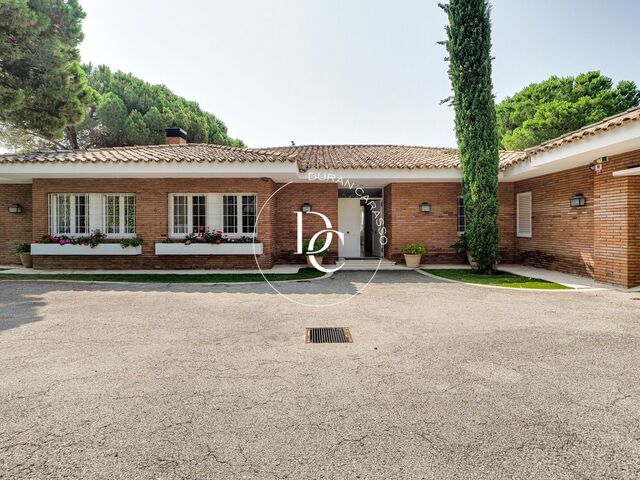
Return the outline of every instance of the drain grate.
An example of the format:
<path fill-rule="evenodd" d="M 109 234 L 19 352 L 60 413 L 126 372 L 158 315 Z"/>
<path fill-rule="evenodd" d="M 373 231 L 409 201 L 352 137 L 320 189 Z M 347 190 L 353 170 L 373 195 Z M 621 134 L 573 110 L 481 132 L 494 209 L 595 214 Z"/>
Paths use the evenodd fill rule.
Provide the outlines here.
<path fill-rule="evenodd" d="M 348 327 L 313 327 L 306 329 L 306 343 L 352 343 L 352 337 Z"/>

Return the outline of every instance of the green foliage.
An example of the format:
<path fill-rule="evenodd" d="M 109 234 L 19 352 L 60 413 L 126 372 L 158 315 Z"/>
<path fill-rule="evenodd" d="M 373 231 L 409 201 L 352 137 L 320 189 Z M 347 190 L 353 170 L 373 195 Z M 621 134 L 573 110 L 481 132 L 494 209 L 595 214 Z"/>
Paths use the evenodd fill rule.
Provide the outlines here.
<path fill-rule="evenodd" d="M 634 83 L 629 81 L 621 81 L 614 87 L 612 80 L 596 70 L 573 77 L 562 77 L 553 76 L 543 82 L 531 84 L 516 94 L 503 100 L 497 107 L 498 130 L 502 148 L 509 150 L 522 150 L 526 149 L 621 112 L 640 104 L 640 92 Z"/>
<path fill-rule="evenodd" d="M 426 252 L 426 248 L 423 244 L 415 243 L 410 243 L 401 247 L 400 251 L 402 254 L 413 255 L 424 255 Z"/>
<path fill-rule="evenodd" d="M 16 254 L 26 253 L 30 253 L 31 249 L 31 247 L 29 243 L 20 243 L 16 248 Z"/>
<path fill-rule="evenodd" d="M 323 248 L 325 244 L 324 240 L 320 239 L 315 240 L 313 247 L 310 245 L 310 241 L 306 239 L 303 243 L 303 251 L 305 255 L 308 255 L 310 251 L 315 251 L 319 250 Z M 321 252 L 313 254 L 315 256 L 325 257 L 329 252 L 329 248 Z"/>
<path fill-rule="evenodd" d="M 499 259 L 498 249 L 499 237 L 497 222 L 499 208 L 498 195 L 499 156 L 495 106 L 493 97 L 491 75 L 492 71 L 490 51 L 491 45 L 491 28 L 488 1 L 484 0 L 452 0 L 446 5 L 440 5 L 448 16 L 449 24 L 446 28 L 448 38 L 445 42 L 449 55 L 449 74 L 452 84 L 456 134 L 463 176 L 464 205 L 467 222 L 467 242 L 469 251 L 476 261 L 481 272 L 493 271 Z"/>
<path fill-rule="evenodd" d="M 138 247 L 142 245 L 143 243 L 143 239 L 138 237 L 134 237 L 132 238 L 122 239 L 120 240 L 120 244 L 122 248 L 134 247 Z"/>
<path fill-rule="evenodd" d="M 456 253 L 461 254 L 466 254 L 468 250 L 467 239 L 466 233 L 462 233 L 459 237 L 456 242 L 453 243 L 450 247 L 455 249 Z"/>
<path fill-rule="evenodd" d="M 111 147 L 129 145 L 164 144 L 164 129 L 170 127 L 180 127 L 187 131 L 189 143 L 210 143 L 244 147 L 244 142 L 228 137 L 226 125 L 215 116 L 202 110 L 196 102 L 190 101 L 176 95 L 163 85 L 152 85 L 132 75 L 118 71 L 112 72 L 107 66 L 101 65 L 96 68 L 86 64 L 85 68 L 90 86 L 96 93 L 96 98 L 86 119 L 77 126 L 80 145 L 94 147 Z"/>
<path fill-rule="evenodd" d="M 81 22 L 85 15 L 77 0 L 1 0 L 0 5 L 0 121 L 6 129 L 14 129 L 53 141 L 61 138 L 66 127 L 81 120 L 91 96 L 85 73 L 79 63 L 78 45 L 82 38 Z"/>

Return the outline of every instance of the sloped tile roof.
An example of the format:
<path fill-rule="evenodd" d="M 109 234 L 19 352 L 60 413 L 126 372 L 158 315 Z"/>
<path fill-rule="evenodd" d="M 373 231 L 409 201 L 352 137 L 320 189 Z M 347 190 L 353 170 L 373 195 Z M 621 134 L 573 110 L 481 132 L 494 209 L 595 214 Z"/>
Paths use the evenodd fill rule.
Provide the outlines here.
<path fill-rule="evenodd" d="M 27 154 L 6 154 L 0 155 L 0 163 L 48 163 L 52 162 L 73 163 L 164 163 L 174 162 L 197 163 L 217 163 L 236 162 L 240 163 L 291 162 L 296 162 L 296 158 L 286 153 L 270 152 L 259 149 L 247 149 L 209 144 L 186 144 L 182 145 L 157 145 L 107 148 L 80 150 L 66 150 L 43 152 L 38 152 Z"/>
<path fill-rule="evenodd" d="M 635 107 L 624 112 L 607 118 L 572 132 L 563 135 L 526 150 L 526 155 L 532 155 L 554 149 L 572 142 L 626 125 L 632 122 L 640 120 L 640 107 Z"/>
<path fill-rule="evenodd" d="M 459 168 L 460 163 L 456 149 L 446 148 L 388 145 L 306 145 L 299 146 L 265 148 L 262 150 L 297 156 L 300 170 L 317 169 L 423 169 L 448 168 Z M 500 152 L 500 167 L 504 168 L 517 162 L 524 158 L 524 154 L 520 152 L 506 152 Z"/>

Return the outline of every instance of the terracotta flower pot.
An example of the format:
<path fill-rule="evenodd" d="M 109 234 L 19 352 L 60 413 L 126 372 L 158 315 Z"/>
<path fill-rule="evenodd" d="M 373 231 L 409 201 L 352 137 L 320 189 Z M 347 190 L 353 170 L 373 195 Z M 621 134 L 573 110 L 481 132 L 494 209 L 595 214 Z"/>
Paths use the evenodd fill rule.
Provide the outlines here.
<path fill-rule="evenodd" d="M 420 263 L 422 255 L 418 254 L 404 254 L 405 262 L 407 267 L 410 268 L 418 268 L 420 265 Z"/>
<path fill-rule="evenodd" d="M 27 268 L 32 268 L 32 258 L 30 253 L 24 252 L 26 253 L 20 253 L 19 255 L 22 265 Z"/>
<path fill-rule="evenodd" d="M 469 264 L 473 269 L 477 269 L 478 265 L 478 264 L 471 254 L 468 252 L 466 252 L 467 257 Z"/>
<path fill-rule="evenodd" d="M 310 257 L 312 257 L 312 255 L 307 255 L 306 258 L 307 266 L 310 268 L 315 268 L 313 264 L 311 262 Z M 316 262 L 320 265 L 322 265 L 323 257 L 321 256 L 315 256 L 316 260 Z"/>

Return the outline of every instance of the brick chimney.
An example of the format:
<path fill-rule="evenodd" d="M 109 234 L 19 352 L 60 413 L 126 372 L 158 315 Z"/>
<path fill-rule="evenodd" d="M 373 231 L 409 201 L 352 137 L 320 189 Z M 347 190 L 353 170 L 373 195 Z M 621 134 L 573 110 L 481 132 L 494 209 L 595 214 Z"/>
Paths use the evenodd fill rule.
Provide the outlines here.
<path fill-rule="evenodd" d="M 180 128 L 166 128 L 165 131 L 165 143 L 168 145 L 176 145 L 187 144 L 187 132 Z"/>

